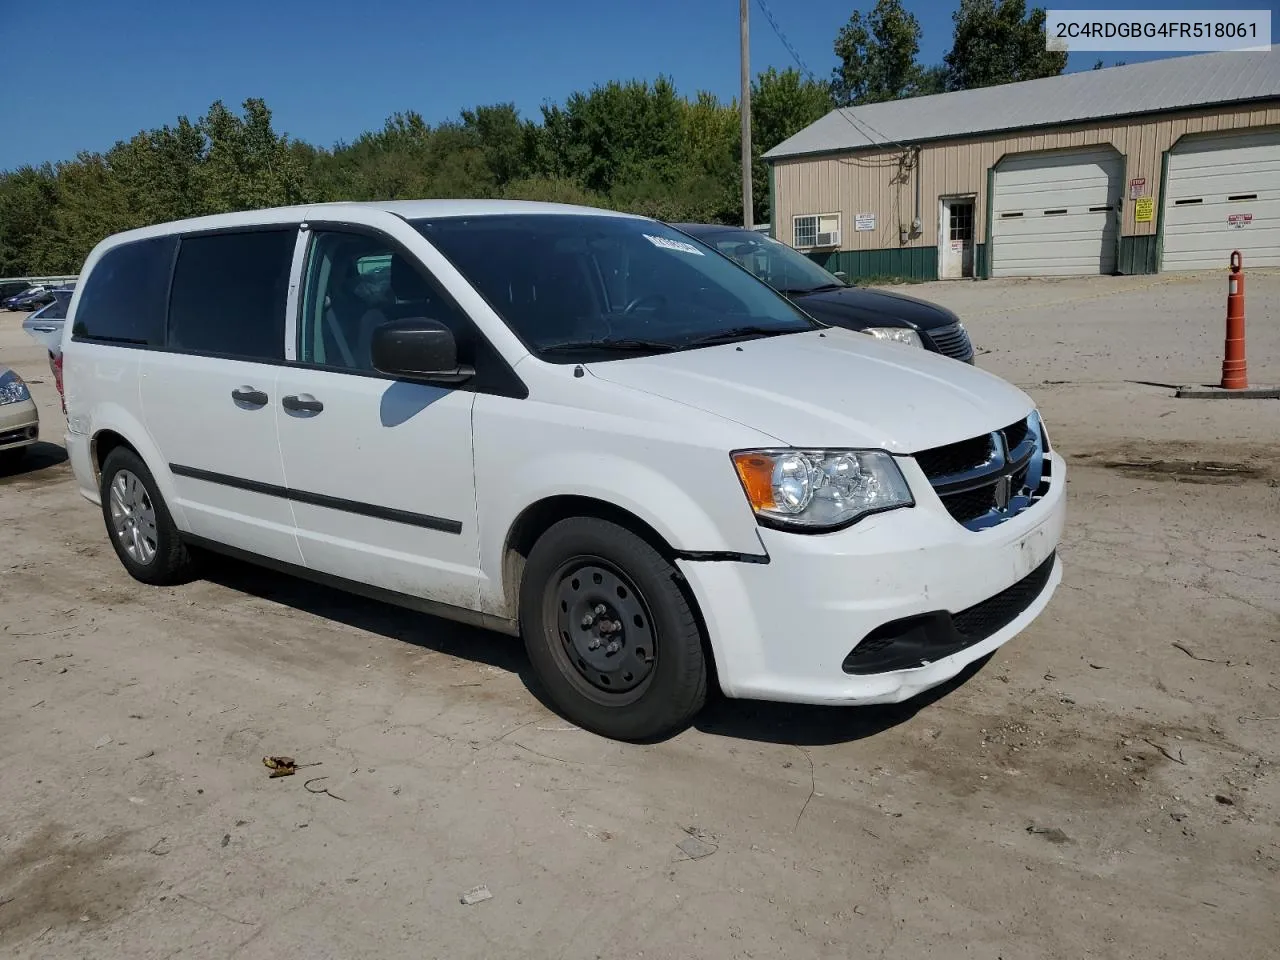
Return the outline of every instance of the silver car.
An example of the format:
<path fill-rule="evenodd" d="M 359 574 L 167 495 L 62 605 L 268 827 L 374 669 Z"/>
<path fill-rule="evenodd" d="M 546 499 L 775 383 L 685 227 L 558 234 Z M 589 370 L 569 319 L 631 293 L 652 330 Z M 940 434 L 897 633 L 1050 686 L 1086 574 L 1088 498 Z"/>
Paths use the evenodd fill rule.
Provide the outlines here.
<path fill-rule="evenodd" d="M 25 382 L 17 372 L 9 368 L 0 366 L 0 470 L 11 468 L 39 438 L 39 419 L 36 405 Z"/>

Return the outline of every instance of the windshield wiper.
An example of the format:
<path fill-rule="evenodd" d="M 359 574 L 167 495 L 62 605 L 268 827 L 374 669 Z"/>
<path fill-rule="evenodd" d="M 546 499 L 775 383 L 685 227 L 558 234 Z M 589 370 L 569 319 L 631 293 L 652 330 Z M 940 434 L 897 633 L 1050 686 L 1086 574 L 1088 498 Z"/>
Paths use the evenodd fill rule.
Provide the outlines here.
<path fill-rule="evenodd" d="M 607 338 L 598 340 L 586 340 L 564 341 L 538 346 L 539 352 L 580 352 L 603 351 L 636 352 L 670 352 L 679 349 L 676 345 L 663 341 L 638 338 L 623 338 L 615 339 Z"/>
<path fill-rule="evenodd" d="M 770 336 L 798 332 L 803 328 L 790 328 L 768 327 L 756 325 L 745 325 L 726 329 L 690 340 L 683 342 L 682 347 L 701 346 L 729 342 L 757 336 Z"/>

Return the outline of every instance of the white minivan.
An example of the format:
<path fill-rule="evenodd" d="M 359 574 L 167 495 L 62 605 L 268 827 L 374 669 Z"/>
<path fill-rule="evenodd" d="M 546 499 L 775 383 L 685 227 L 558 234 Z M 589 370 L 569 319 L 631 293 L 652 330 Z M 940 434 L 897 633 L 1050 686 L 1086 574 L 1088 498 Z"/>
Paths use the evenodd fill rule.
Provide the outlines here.
<path fill-rule="evenodd" d="M 120 562 L 139 581 L 168 585 L 194 576 L 201 551 L 220 551 L 344 589 L 522 637 L 541 685 L 566 716 L 582 726 L 619 739 L 648 741 L 686 726 L 715 684 L 728 696 L 824 704 L 896 703 L 947 680 L 1021 631 L 1044 609 L 1062 576 L 1056 550 L 1063 529 L 1065 472 L 1031 400 L 1012 385 L 961 362 L 820 324 L 712 247 L 651 219 L 586 208 L 505 201 L 402 201 L 324 204 L 214 216 L 131 231 L 104 240 L 86 260 L 62 340 L 68 452 L 81 493 L 100 507 Z"/>

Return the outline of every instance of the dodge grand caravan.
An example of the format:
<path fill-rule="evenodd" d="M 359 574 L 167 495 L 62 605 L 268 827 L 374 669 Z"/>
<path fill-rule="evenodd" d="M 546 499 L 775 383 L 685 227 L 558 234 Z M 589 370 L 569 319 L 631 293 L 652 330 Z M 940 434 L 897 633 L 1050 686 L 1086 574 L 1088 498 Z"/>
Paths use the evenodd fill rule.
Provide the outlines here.
<path fill-rule="evenodd" d="M 494 200 L 330 204 L 222 215 L 136 230 L 106 239 L 87 258 L 62 340 L 69 454 L 81 493 L 100 505 L 110 539 L 127 572 L 144 583 L 172 584 L 194 576 L 203 551 L 220 551 L 337 587 L 522 637 L 539 680 L 555 704 L 577 724 L 620 739 L 651 740 L 683 727 L 700 708 L 712 683 L 731 696 L 826 704 L 895 703 L 943 682 L 1019 633 L 1044 609 L 1062 576 L 1056 550 L 1063 526 L 1065 472 L 1031 400 L 1012 386 L 967 364 L 819 323 L 731 260 L 655 220 L 590 209 Z"/>

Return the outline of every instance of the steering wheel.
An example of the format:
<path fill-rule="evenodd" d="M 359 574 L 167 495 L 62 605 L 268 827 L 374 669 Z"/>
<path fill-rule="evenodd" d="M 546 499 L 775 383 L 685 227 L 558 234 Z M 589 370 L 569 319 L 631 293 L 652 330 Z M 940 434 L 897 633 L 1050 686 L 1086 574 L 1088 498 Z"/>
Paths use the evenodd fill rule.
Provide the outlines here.
<path fill-rule="evenodd" d="M 647 303 L 651 303 L 655 306 L 665 304 L 666 300 L 665 295 L 658 293 L 652 293 L 639 296 L 631 300 L 624 308 L 623 312 L 626 316 L 632 314 L 639 310 L 641 306 Z"/>

